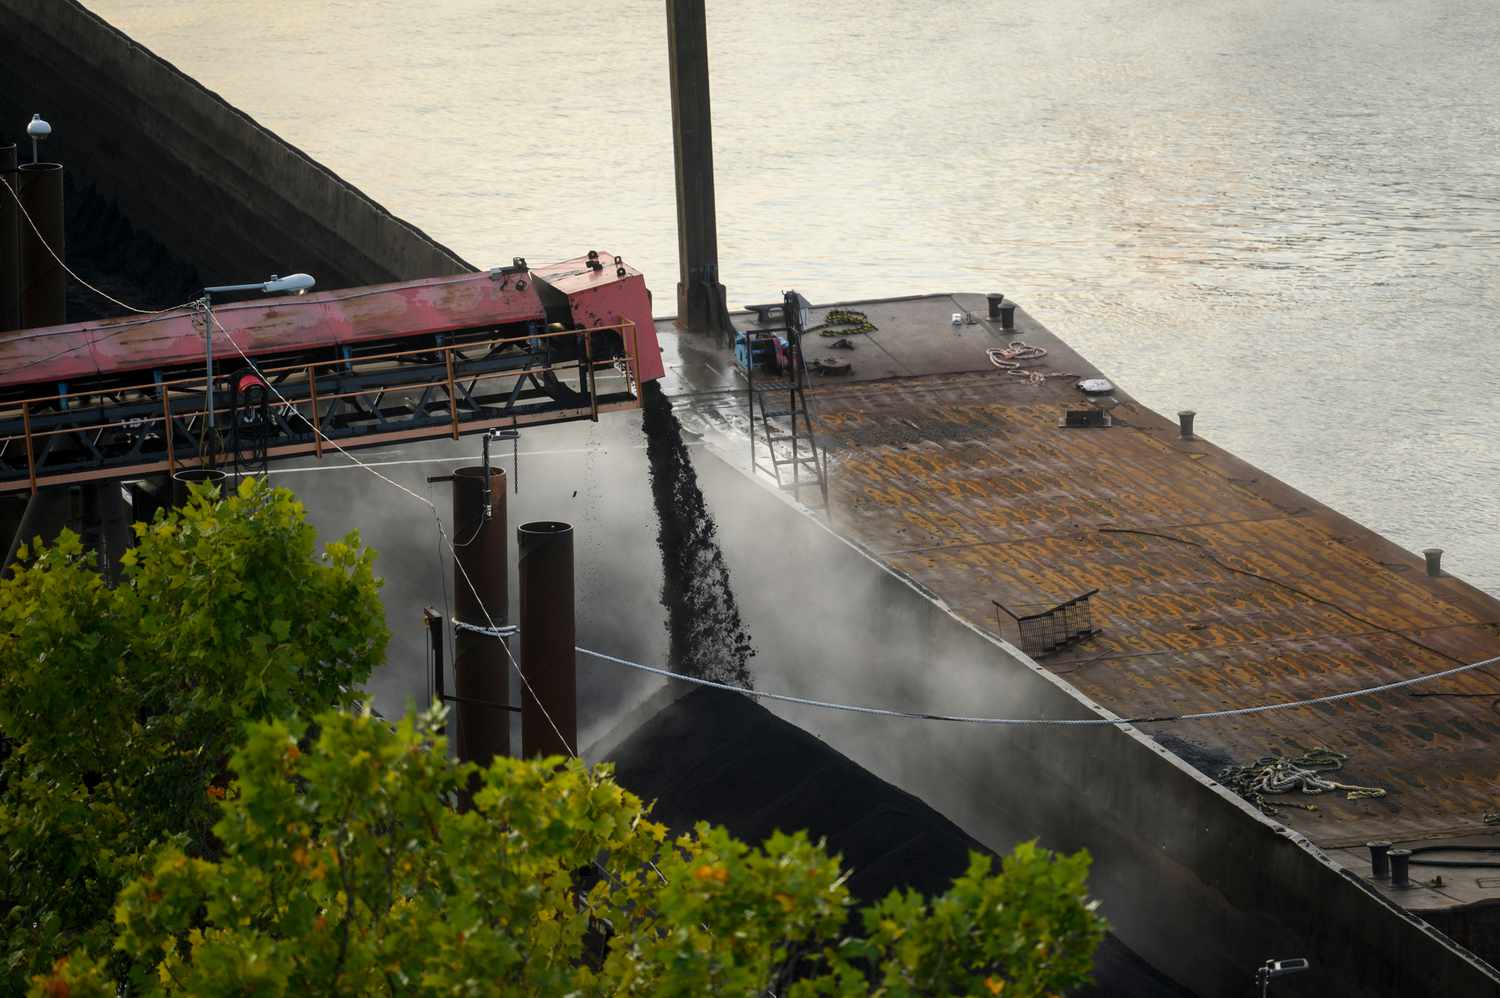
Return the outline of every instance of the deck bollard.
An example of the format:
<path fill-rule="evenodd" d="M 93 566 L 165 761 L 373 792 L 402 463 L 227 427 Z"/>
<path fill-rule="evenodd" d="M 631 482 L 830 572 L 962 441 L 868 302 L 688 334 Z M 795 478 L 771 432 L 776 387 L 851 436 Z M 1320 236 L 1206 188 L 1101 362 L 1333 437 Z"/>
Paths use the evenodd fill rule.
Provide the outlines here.
<path fill-rule="evenodd" d="M 1441 560 L 1443 549 L 1439 548 L 1428 548 L 1423 550 L 1426 561 L 1426 572 L 1429 577 L 1436 578 L 1442 577 Z"/>
<path fill-rule="evenodd" d="M 1194 410 L 1182 410 L 1178 412 L 1180 432 L 1180 437 L 1185 440 L 1194 439 L 1194 419 L 1196 414 Z"/>
<path fill-rule="evenodd" d="M 992 320 L 1000 319 L 1000 310 L 1004 299 L 1004 295 L 1000 293 L 990 293 L 986 295 L 988 306 L 988 317 Z"/>
<path fill-rule="evenodd" d="M 1409 872 L 1409 858 L 1412 852 L 1408 849 L 1393 848 L 1388 851 L 1392 886 L 1397 887 L 1410 887 Z"/>
<path fill-rule="evenodd" d="M 1372 872 L 1372 877 L 1376 879 L 1387 879 L 1390 875 L 1390 865 L 1388 853 L 1391 847 L 1391 843 L 1387 841 L 1376 841 L 1366 843 L 1370 851 Z"/>
<path fill-rule="evenodd" d="M 1008 302 L 1000 303 L 998 307 L 1002 330 L 1013 330 L 1015 327 L 1015 315 L 1016 307 L 1014 303 Z"/>

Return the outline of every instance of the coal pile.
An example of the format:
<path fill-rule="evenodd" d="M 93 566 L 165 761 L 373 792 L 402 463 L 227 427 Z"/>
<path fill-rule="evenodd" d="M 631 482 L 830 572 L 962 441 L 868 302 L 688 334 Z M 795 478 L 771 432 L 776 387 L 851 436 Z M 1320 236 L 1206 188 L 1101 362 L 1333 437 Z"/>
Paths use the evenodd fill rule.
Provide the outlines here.
<path fill-rule="evenodd" d="M 670 401 L 653 382 L 643 387 L 643 429 L 646 436 L 651 487 L 659 525 L 657 541 L 663 568 L 661 603 L 666 610 L 669 639 L 668 668 L 681 675 L 725 683 L 749 689 L 754 687 L 748 661 L 755 653 L 733 594 L 728 569 L 716 538 L 717 526 L 708 510 Z"/>
<path fill-rule="evenodd" d="M 65 173 L 64 208 L 65 258 L 69 266 L 85 280 L 118 299 L 140 309 L 163 309 L 177 306 L 200 295 L 203 282 L 194 266 L 180 259 L 148 233 L 135 227 L 120 211 L 117 203 L 99 193 L 92 183 L 76 180 L 71 173 Z M 130 314 L 73 281 L 69 281 L 66 302 L 66 315 L 69 322 L 88 321 Z"/>

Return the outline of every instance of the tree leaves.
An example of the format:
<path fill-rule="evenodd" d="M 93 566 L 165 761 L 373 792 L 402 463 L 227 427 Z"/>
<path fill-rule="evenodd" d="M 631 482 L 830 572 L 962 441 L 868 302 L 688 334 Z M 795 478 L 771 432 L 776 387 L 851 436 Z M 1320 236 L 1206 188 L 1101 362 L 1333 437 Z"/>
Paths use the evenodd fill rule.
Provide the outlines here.
<path fill-rule="evenodd" d="M 124 580 L 113 589 L 105 585 L 77 536 L 67 531 L 0 583 L 0 729 L 15 747 L 0 764 L 0 835 L 8 846 L 0 877 L 6 974 L 0 975 L 0 990 L 20 991 L 28 973 L 50 968 L 55 957 L 80 940 L 108 941 L 114 894 L 156 844 L 170 840 L 197 857 L 214 854 L 215 794 L 223 792 L 226 763 L 246 721 L 346 705 L 383 655 L 387 635 L 370 554 L 351 533 L 329 557 L 318 557 L 313 531 L 292 494 L 249 478 L 228 498 L 207 486 L 196 488 L 187 506 L 135 528 L 137 543 L 123 560 Z"/>
<path fill-rule="evenodd" d="M 1104 924 L 1085 895 L 1088 855 L 1063 856 L 1023 843 L 998 872 L 980 855 L 940 898 L 898 891 L 862 912 L 853 912 L 840 859 L 800 832 L 750 846 L 707 824 L 675 839 L 610 772 L 571 760 L 496 760 L 484 771 L 449 759 L 438 710 L 396 724 L 326 708 L 349 707 L 386 645 L 372 556 L 353 533 L 320 551 L 292 495 L 248 479 L 229 497 L 199 488 L 186 508 L 141 526 L 121 586 L 106 588 L 68 533 L 0 584 L 0 725 L 11 749 L 0 761 L 0 893 L 5 913 L 0 990 L 78 997 L 129 993 L 695 995 L 1053 995 L 1085 981 Z"/>
<path fill-rule="evenodd" d="M 638 798 L 614 783 L 608 766 L 592 770 L 576 760 L 496 760 L 485 770 L 449 760 L 437 710 L 392 727 L 369 715 L 326 714 L 317 718 L 318 738 L 303 752 L 304 727 L 296 723 L 258 723 L 232 761 L 238 778 L 219 810 L 223 858 L 207 863 L 169 847 L 119 896 L 117 949 L 159 960 L 144 990 L 172 993 L 344 994 L 751 995 L 978 994 L 1043 996 L 1083 982 L 1104 926 L 1083 897 L 1088 856 L 1057 857 L 1028 843 L 1016 849 L 997 878 L 987 857 L 976 856 L 949 892 L 929 903 L 915 893 L 895 893 L 861 915 L 866 935 L 850 937 L 850 901 L 839 859 L 803 833 L 774 835 L 757 848 L 703 823 L 664 849 L 665 832 Z M 38 977 L 33 993 L 60 981 L 75 995 L 104 993 L 103 965 L 79 954 L 52 977 Z M 461 788 L 476 788 L 468 812 L 453 807 Z"/>

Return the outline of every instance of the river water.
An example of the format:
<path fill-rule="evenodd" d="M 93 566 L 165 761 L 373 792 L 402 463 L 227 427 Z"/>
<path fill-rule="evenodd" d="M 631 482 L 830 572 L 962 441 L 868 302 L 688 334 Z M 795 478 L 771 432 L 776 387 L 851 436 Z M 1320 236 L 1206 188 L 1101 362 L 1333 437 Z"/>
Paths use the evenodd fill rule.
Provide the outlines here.
<path fill-rule="evenodd" d="M 888 0 L 709 2 L 721 264 L 732 305 L 765 299 L 790 286 L 819 301 L 937 291 L 1004 291 L 1156 410 L 1196 409 L 1201 434 L 1409 548 L 1445 547 L 1445 567 L 1493 592 L 1500 591 L 1500 449 L 1495 443 L 1500 237 L 1500 7 L 1487 0 L 1117 0 L 895 3 Z M 560 258 L 594 247 L 625 255 L 649 274 L 661 305 L 671 301 L 677 268 L 664 5 L 660 0 L 514 5 L 478 0 L 85 0 L 90 7 L 475 264 Z"/>

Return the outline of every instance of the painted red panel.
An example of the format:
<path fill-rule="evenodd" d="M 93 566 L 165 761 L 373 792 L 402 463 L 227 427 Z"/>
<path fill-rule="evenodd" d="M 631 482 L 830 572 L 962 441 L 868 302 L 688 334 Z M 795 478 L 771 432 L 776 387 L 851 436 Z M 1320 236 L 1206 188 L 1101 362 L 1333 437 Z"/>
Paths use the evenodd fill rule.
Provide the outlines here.
<path fill-rule="evenodd" d="M 399 338 L 456 329 L 493 326 L 544 319 L 544 311 L 531 281 L 518 291 L 518 274 L 498 280 L 483 273 L 231 303 L 214 307 L 214 315 L 243 351 L 253 356 Z M 61 380 L 198 363 L 204 355 L 202 320 L 190 310 L 151 319 L 132 317 L 22 331 L 0 338 L 0 387 L 36 383 L 45 385 Z M 238 355 L 222 333 L 215 332 L 214 356 L 227 359 Z"/>
<path fill-rule="evenodd" d="M 589 267 L 586 256 L 535 269 L 535 275 L 568 295 L 571 313 L 575 323 L 587 327 L 616 324 L 627 320 L 635 322 L 639 373 L 641 381 L 657 380 L 665 374 L 652 316 L 651 297 L 642 273 L 625 263 L 616 264 L 614 256 L 600 251 L 598 260 L 603 266 L 599 271 Z M 621 267 L 625 272 L 622 277 L 618 272 Z"/>
<path fill-rule="evenodd" d="M 489 272 L 215 305 L 214 315 L 241 350 L 254 357 L 451 331 L 544 320 L 545 313 L 530 275 L 490 276 Z M 128 317 L 0 334 L 0 388 L 36 384 L 40 394 L 49 394 L 55 382 L 197 364 L 204 356 L 203 324 L 196 312 L 185 310 L 158 317 Z M 569 295 L 576 322 L 593 327 L 628 320 L 636 322 L 641 378 L 652 381 L 664 373 L 643 275 L 627 265 L 621 278 L 610 255 L 604 271 L 592 271 L 583 257 L 539 269 L 535 273 Z M 214 354 L 227 363 L 239 354 L 223 333 L 215 332 Z"/>
<path fill-rule="evenodd" d="M 82 326 L 69 325 L 0 332 L 0 387 L 38 382 L 46 384 L 92 376 L 97 372 L 88 346 L 102 324 L 89 324 Z M 140 326 L 141 320 L 136 318 L 135 324 Z"/>

